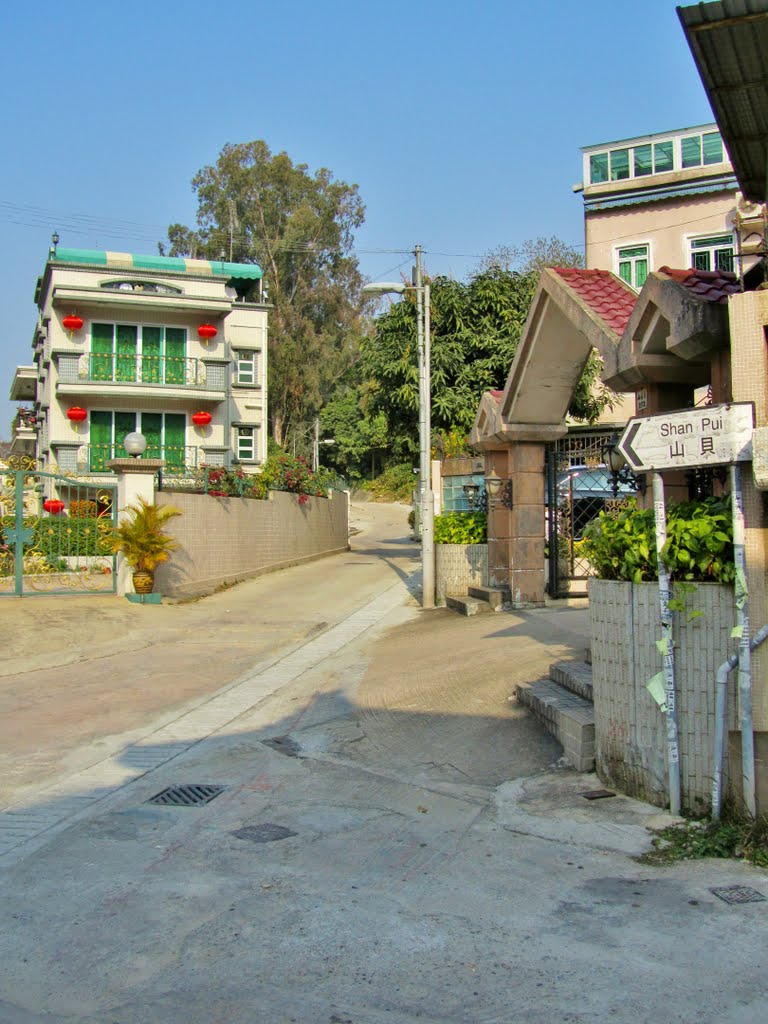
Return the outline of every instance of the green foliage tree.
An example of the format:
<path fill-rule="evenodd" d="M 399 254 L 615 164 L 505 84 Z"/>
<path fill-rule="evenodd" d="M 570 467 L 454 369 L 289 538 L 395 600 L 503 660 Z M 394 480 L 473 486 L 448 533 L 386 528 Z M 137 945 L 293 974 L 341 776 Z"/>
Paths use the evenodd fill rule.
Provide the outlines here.
<path fill-rule="evenodd" d="M 285 152 L 273 154 L 263 139 L 224 147 L 215 164 L 203 167 L 191 180 L 198 204 L 196 229 L 173 223 L 168 230 L 168 247 L 171 255 L 221 259 L 258 263 L 265 272 L 270 300 L 269 411 L 272 435 L 281 444 L 291 431 L 308 424 L 356 357 L 360 323 L 362 279 L 351 251 L 354 229 L 362 224 L 365 210 L 356 186 L 335 180 L 326 167 L 311 173 L 306 164 L 295 164 Z"/>
<path fill-rule="evenodd" d="M 523 329 L 543 266 L 582 266 L 582 254 L 556 238 L 529 240 L 517 249 L 503 246 L 487 254 L 479 271 L 465 284 L 442 276 L 431 280 L 431 354 L 432 422 L 436 430 L 469 432 L 481 397 L 485 391 L 503 387 Z M 362 339 L 362 371 L 371 383 L 363 406 L 369 414 L 382 413 L 386 416 L 394 458 L 414 458 L 417 448 L 418 387 L 415 297 L 410 291 L 377 319 L 374 331 Z M 615 397 L 600 381 L 602 364 L 598 353 L 593 353 L 574 394 L 569 412 L 578 419 L 594 422 Z"/>
<path fill-rule="evenodd" d="M 382 456 L 389 450 L 389 442 L 386 417 L 382 412 L 369 416 L 363 411 L 365 387 L 345 384 L 338 388 L 333 398 L 322 410 L 320 416 L 323 436 L 332 437 L 335 443 L 321 449 L 322 464 L 335 468 L 341 474 L 352 479 L 359 479 L 374 473 L 377 455 Z"/>

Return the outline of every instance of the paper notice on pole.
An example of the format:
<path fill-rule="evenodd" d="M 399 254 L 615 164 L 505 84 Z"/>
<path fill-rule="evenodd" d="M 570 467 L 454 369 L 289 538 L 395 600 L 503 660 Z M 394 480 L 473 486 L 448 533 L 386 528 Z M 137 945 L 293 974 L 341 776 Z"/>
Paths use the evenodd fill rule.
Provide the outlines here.
<path fill-rule="evenodd" d="M 665 685 L 665 678 L 663 672 L 659 672 L 646 684 L 646 688 L 658 705 L 662 711 L 667 711 Z"/>

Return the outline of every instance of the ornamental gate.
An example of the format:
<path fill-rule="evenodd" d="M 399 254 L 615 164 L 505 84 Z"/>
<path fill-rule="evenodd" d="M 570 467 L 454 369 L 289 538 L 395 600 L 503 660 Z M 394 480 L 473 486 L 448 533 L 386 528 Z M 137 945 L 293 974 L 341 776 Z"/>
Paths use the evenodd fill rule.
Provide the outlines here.
<path fill-rule="evenodd" d="M 116 523 L 117 505 L 116 485 L 37 471 L 34 459 L 24 456 L 11 456 L 6 466 L 0 465 L 0 596 L 29 596 L 45 594 L 103 594 L 116 592 L 115 556 L 110 550 L 109 539 Z"/>
<path fill-rule="evenodd" d="M 621 504 L 635 493 L 634 476 L 624 471 L 616 478 L 605 465 L 605 451 L 617 440 L 615 431 L 575 430 L 547 447 L 547 529 L 548 589 L 551 597 L 586 596 L 590 565 L 578 549 L 585 528 L 601 511 Z"/>

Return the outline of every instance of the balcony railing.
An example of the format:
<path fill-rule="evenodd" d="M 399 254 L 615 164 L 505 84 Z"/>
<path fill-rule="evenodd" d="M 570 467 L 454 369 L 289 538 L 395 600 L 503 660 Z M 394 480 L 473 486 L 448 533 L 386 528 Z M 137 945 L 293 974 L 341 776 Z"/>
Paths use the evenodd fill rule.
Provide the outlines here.
<path fill-rule="evenodd" d="M 12 423 L 12 430 L 16 431 L 20 429 L 29 430 L 37 430 L 39 424 L 39 420 L 37 414 L 33 410 L 21 408 L 19 408 Z"/>
<path fill-rule="evenodd" d="M 130 354 L 108 354 L 86 353 L 79 358 L 78 379 L 93 382 L 103 382 L 158 385 L 170 387 L 207 388 L 207 368 L 202 360 L 195 358 Z"/>
<path fill-rule="evenodd" d="M 149 444 L 142 458 L 165 459 L 165 471 L 174 474 L 181 474 L 188 471 L 193 472 L 206 463 L 206 453 L 202 448 L 195 446 L 158 446 Z M 106 465 L 110 460 L 126 458 L 127 454 L 122 444 L 93 444 L 82 446 L 77 453 L 77 473 L 99 473 L 110 472 Z"/>

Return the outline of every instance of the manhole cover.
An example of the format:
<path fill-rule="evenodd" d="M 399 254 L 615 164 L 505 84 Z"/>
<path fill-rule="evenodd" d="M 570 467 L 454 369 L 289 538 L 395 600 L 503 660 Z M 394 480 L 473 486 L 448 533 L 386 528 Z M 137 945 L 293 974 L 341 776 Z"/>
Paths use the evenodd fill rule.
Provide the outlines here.
<path fill-rule="evenodd" d="M 208 803 L 223 792 L 225 787 L 220 785 L 202 784 L 181 784 L 171 786 L 150 798 L 147 803 L 159 805 L 184 806 L 197 806 Z"/>
<path fill-rule="evenodd" d="M 277 841 L 297 835 L 298 833 L 286 827 L 270 823 L 265 823 L 252 826 L 246 826 L 231 833 L 234 837 L 256 843 L 265 843 Z"/>
<path fill-rule="evenodd" d="M 735 885 L 726 887 L 712 888 L 710 891 L 719 898 L 727 903 L 738 904 L 766 901 L 766 897 L 753 888 L 746 886 Z"/>

